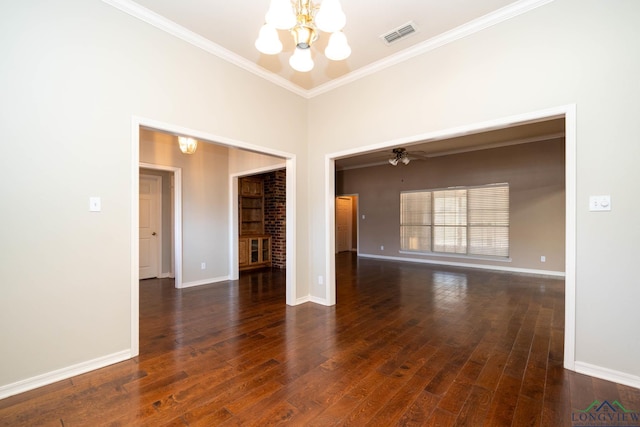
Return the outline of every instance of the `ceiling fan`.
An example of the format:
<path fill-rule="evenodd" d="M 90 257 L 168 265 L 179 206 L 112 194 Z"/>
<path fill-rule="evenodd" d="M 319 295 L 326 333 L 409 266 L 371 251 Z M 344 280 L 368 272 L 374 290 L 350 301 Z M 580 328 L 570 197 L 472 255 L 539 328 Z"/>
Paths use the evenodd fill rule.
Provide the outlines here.
<path fill-rule="evenodd" d="M 403 163 L 404 165 L 408 165 L 412 159 L 409 156 L 409 152 L 404 148 L 396 148 L 392 150 L 393 156 L 387 160 L 391 165 L 395 166 L 399 163 Z M 411 152 L 411 156 L 422 158 L 426 157 L 417 153 L 421 152 Z"/>

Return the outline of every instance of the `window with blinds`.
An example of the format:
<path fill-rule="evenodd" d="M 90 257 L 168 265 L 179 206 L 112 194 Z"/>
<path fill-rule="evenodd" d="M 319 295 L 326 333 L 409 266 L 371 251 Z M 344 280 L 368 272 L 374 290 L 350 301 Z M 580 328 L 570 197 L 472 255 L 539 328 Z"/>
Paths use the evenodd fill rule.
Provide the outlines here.
<path fill-rule="evenodd" d="M 431 192 L 403 192 L 401 195 L 401 249 L 420 252 L 431 252 L 431 226 L 432 222 L 431 199 Z"/>
<path fill-rule="evenodd" d="M 401 250 L 501 257 L 509 257 L 509 184 L 495 184 L 479 187 L 472 187 L 438 190 L 407 192 L 401 192 L 401 211 L 400 226 Z"/>

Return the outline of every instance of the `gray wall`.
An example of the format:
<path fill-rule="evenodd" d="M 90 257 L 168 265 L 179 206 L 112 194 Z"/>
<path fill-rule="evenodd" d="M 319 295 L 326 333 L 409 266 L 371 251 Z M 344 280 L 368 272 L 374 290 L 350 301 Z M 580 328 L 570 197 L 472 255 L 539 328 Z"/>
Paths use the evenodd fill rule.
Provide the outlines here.
<path fill-rule="evenodd" d="M 387 256 L 473 264 L 491 265 L 500 268 L 512 268 L 564 272 L 565 254 L 565 191 L 564 139 L 524 144 L 413 161 L 408 165 L 387 165 L 348 170 L 337 173 L 336 186 L 338 194 L 358 193 L 360 210 L 358 220 L 360 239 L 359 253 L 378 256 Z M 510 262 L 496 261 L 487 261 L 451 256 L 425 256 L 399 253 L 400 191 L 406 191 L 444 188 L 448 187 L 480 185 L 509 182 L 510 194 Z M 540 263 L 540 255 L 546 256 L 546 263 Z"/>

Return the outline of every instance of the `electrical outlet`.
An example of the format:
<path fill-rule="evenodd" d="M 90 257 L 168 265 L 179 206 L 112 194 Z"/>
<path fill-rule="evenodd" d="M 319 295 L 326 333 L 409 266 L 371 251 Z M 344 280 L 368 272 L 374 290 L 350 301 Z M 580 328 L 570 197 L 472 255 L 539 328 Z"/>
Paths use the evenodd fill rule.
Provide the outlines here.
<path fill-rule="evenodd" d="M 546 262 L 546 255 L 545 257 L 544 255 L 540 257 L 540 262 L 544 262 L 542 263 Z"/>
<path fill-rule="evenodd" d="M 324 276 L 320 275 L 318 277 L 318 283 L 319 285 L 323 285 L 324 284 L 323 281 L 324 283 L 323 277 Z"/>
<path fill-rule="evenodd" d="M 206 263 L 204 262 L 201 263 L 201 268 L 202 270 L 206 269 Z"/>
<path fill-rule="evenodd" d="M 384 251 L 384 247 L 382 244 L 380 247 L 381 252 L 382 251 Z"/>

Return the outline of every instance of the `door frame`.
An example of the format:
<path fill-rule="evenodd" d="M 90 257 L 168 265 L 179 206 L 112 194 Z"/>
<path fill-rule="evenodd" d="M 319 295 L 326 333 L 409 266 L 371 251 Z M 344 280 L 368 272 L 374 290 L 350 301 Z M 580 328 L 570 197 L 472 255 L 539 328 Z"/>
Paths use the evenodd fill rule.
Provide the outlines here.
<path fill-rule="evenodd" d="M 239 238 L 240 233 L 239 228 L 239 220 L 240 215 L 238 203 L 239 197 L 239 178 L 267 173 L 285 169 L 286 173 L 285 190 L 287 217 L 287 224 L 289 216 L 289 195 L 288 188 L 290 184 L 289 172 L 286 163 L 272 165 L 231 174 L 229 182 L 230 187 L 229 192 L 230 198 L 229 202 L 231 223 L 230 224 L 230 235 L 236 239 L 232 238 L 229 246 L 230 258 L 230 263 L 229 267 L 230 275 L 230 280 L 239 280 Z M 288 245 L 289 243 L 289 226 L 286 230 L 287 251 L 286 255 L 287 263 L 287 275 L 289 267 L 288 261 L 289 257 Z M 289 303 L 289 294 L 287 290 L 287 305 L 294 305 Z"/>
<path fill-rule="evenodd" d="M 164 165 L 139 162 L 139 168 L 169 172 L 173 174 L 173 185 L 170 191 L 171 193 L 172 212 L 171 229 L 172 248 L 171 255 L 171 272 L 174 277 L 174 285 L 177 289 L 182 287 L 182 169 L 178 167 L 168 166 Z"/>
<path fill-rule="evenodd" d="M 325 155 L 325 202 L 326 230 L 325 265 L 327 305 L 336 305 L 335 234 L 334 214 L 335 188 L 335 160 L 363 153 L 401 146 L 408 146 L 413 143 L 446 139 L 465 134 L 483 132 L 520 124 L 559 118 L 565 118 L 565 319 L 563 368 L 575 371 L 576 367 L 576 277 L 577 264 L 576 260 L 577 188 L 577 129 L 576 104 L 567 104 L 540 110 L 496 119 L 397 139 L 369 146 L 331 153 Z"/>
<path fill-rule="evenodd" d="M 155 212 L 156 219 L 158 223 L 157 227 L 161 230 L 163 225 L 162 210 L 162 205 L 163 201 L 162 196 L 162 177 L 157 175 L 149 175 L 141 172 L 138 178 L 153 179 L 156 183 L 156 190 L 154 196 L 156 201 Z M 162 271 L 162 253 L 163 233 L 161 231 L 155 235 L 157 235 L 155 244 L 156 248 L 156 276 L 157 278 L 161 277 Z"/>
<path fill-rule="evenodd" d="M 349 199 L 350 202 L 349 207 L 348 231 L 348 235 L 349 245 L 348 251 L 353 251 L 353 196 L 349 195 L 345 195 L 341 194 L 342 195 L 336 195 L 335 200 L 336 198 L 335 211 L 335 216 L 337 219 L 338 205 L 337 199 L 342 198 Z M 335 233 L 337 237 L 338 227 L 337 222 L 336 220 L 335 229 Z M 338 250 L 336 243 L 336 254 Z"/>

